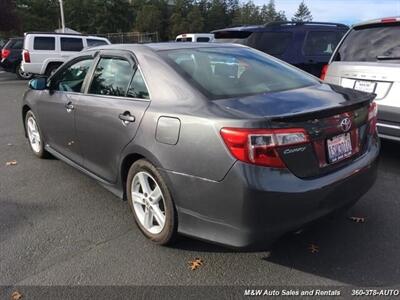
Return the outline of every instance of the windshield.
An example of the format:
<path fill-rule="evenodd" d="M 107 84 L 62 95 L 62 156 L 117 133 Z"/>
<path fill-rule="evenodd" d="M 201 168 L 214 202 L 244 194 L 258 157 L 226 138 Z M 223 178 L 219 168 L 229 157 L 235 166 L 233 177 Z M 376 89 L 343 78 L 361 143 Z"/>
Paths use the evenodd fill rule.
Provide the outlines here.
<path fill-rule="evenodd" d="M 281 63 L 258 51 L 246 48 L 234 47 L 213 47 L 211 48 L 183 49 L 175 50 L 161 51 L 160 53 L 163 58 L 190 83 L 211 99 L 231 98 L 241 96 L 280 91 L 299 88 L 320 83 L 317 79 L 285 64 Z"/>
<path fill-rule="evenodd" d="M 393 62 L 390 60 L 400 59 L 400 23 L 393 23 L 391 24 L 377 24 L 355 28 L 349 33 L 338 50 L 334 58 L 334 61 L 360 61 L 373 62 L 380 61 L 384 62 L 388 61 Z"/>

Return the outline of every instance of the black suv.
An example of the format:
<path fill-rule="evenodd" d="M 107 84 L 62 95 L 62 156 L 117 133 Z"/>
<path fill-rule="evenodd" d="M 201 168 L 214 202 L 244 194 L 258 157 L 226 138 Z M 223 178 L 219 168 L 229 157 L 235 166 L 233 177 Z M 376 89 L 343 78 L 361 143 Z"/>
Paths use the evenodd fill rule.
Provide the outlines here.
<path fill-rule="evenodd" d="M 319 77 L 323 66 L 328 63 L 331 55 L 344 34 L 346 33 L 349 27 L 343 24 L 320 22 L 272 22 L 265 25 L 245 26 L 222 29 L 213 31 L 216 42 L 230 42 L 243 44 L 259 50 L 276 57 Z"/>
<path fill-rule="evenodd" d="M 2 49 L 1 52 L 0 66 L 6 71 L 15 73 L 19 79 L 31 79 L 34 75 L 27 73 L 23 72 L 20 67 L 22 59 L 22 53 L 24 41 L 24 38 L 18 38 L 13 38 L 9 39 Z"/>

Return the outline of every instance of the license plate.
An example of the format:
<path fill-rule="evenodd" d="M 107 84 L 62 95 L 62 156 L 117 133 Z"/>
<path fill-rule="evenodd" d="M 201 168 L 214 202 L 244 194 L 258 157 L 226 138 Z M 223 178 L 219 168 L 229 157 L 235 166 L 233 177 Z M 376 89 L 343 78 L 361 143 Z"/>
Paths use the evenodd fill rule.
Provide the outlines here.
<path fill-rule="evenodd" d="M 334 137 L 330 139 L 327 139 L 327 145 L 329 162 L 334 163 L 346 158 L 352 155 L 352 148 L 350 132 L 345 134 L 342 134 Z"/>
<path fill-rule="evenodd" d="M 376 84 L 375 82 L 369 81 L 356 81 L 355 84 L 354 89 L 365 92 L 370 93 L 372 93 L 374 91 Z"/>

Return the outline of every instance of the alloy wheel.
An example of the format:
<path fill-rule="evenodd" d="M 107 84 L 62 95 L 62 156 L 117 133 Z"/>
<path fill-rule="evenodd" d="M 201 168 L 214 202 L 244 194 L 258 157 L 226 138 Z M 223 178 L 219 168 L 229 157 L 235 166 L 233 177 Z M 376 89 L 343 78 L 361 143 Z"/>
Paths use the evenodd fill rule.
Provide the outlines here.
<path fill-rule="evenodd" d="M 36 153 L 39 153 L 41 149 L 41 139 L 39 130 L 35 119 L 31 116 L 30 116 L 27 121 L 27 130 L 29 141 L 33 151 Z"/>
<path fill-rule="evenodd" d="M 133 207 L 138 220 L 145 229 L 152 234 L 159 234 L 164 229 L 166 221 L 165 207 L 165 201 L 161 190 L 155 179 L 147 172 L 141 171 L 136 174 L 133 179 L 131 189 Z"/>

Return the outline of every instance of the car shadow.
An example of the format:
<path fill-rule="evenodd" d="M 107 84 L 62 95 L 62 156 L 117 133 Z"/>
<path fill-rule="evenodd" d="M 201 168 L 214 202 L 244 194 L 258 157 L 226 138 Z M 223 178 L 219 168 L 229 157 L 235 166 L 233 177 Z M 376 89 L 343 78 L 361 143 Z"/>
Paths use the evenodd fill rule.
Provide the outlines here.
<path fill-rule="evenodd" d="M 341 283 L 359 286 L 392 286 L 400 283 L 400 236 L 398 232 L 400 225 L 400 208 L 397 195 L 400 195 L 400 152 L 400 143 L 382 141 L 381 162 L 377 182 L 367 194 L 352 208 L 347 212 L 326 217 L 306 226 L 303 232 L 297 234 L 289 233 L 281 238 L 269 248 L 262 251 L 270 251 L 266 256 L 261 258 L 263 262 L 278 264 L 296 270 L 325 278 Z M 181 249 L 200 252 L 238 252 L 239 250 L 232 249 L 187 238 L 181 238 L 175 247 Z M 252 253 L 261 249 L 240 250 Z"/>

